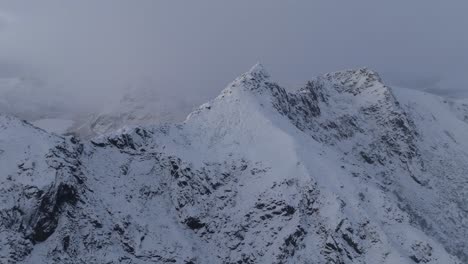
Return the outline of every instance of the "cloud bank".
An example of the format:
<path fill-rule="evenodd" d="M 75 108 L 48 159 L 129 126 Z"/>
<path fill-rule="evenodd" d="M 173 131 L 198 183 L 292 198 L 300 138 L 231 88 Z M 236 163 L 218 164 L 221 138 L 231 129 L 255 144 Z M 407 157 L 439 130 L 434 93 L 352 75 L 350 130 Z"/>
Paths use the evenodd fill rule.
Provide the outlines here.
<path fill-rule="evenodd" d="M 209 0 L 195 1 L 90 1 L 56 1 L 50 0 L 26 2 L 4 0 L 0 5 L 0 76 L 30 76 L 44 80 L 52 93 L 56 89 L 71 95 L 72 101 L 97 106 L 119 95 L 121 91 L 143 79 L 153 84 L 163 97 L 171 98 L 178 97 L 191 98 L 195 105 L 215 96 L 229 81 L 258 61 L 262 62 L 279 82 L 287 86 L 298 87 L 308 79 L 322 73 L 348 68 L 367 66 L 380 72 L 388 83 L 459 97 L 468 96 L 468 83 L 464 75 L 468 69 L 468 36 L 466 32 L 468 3 L 464 1 L 405 1 L 401 0 L 382 2 L 368 0 L 348 1 L 287 1 L 272 0 L 250 1 L 243 0 L 230 2 Z M 11 22 L 3 14 L 11 14 L 15 19 Z"/>

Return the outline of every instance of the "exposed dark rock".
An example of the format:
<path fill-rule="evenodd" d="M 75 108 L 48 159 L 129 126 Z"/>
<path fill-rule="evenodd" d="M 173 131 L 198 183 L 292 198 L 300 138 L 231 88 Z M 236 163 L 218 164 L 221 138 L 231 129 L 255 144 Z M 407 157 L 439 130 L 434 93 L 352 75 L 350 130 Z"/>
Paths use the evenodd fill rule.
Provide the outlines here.
<path fill-rule="evenodd" d="M 195 230 L 200 229 L 206 226 L 206 224 L 201 222 L 199 218 L 193 217 L 187 217 L 184 222 L 190 229 Z"/>
<path fill-rule="evenodd" d="M 358 244 L 351 238 L 351 236 L 343 232 L 342 237 L 344 240 L 356 253 L 361 254 L 363 253 L 361 249 L 360 249 Z"/>
<path fill-rule="evenodd" d="M 289 216 L 294 214 L 296 210 L 295 209 L 293 206 L 288 205 L 286 206 L 281 210 L 284 212 L 283 216 Z"/>
<path fill-rule="evenodd" d="M 360 154 L 361 156 L 364 160 L 366 162 L 369 164 L 374 164 L 374 160 L 367 154 L 365 152 L 361 151 Z"/>
<path fill-rule="evenodd" d="M 66 252 L 70 244 L 70 238 L 69 236 L 65 236 L 62 240 L 62 244 L 64 252 L 65 250 Z"/>
<path fill-rule="evenodd" d="M 60 184 L 58 187 L 52 186 L 49 189 L 43 196 L 34 217 L 32 218 L 30 223 L 32 230 L 30 237 L 33 242 L 44 242 L 56 229 L 61 208 L 66 204 L 75 205 L 78 199 L 76 190 L 73 186 L 66 184 Z"/>

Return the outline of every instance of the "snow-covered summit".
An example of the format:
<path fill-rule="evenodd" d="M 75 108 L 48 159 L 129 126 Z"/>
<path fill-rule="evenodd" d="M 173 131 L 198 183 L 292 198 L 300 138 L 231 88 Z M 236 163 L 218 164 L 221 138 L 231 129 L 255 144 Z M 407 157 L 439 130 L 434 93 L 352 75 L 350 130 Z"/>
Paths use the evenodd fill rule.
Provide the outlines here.
<path fill-rule="evenodd" d="M 270 77 L 269 73 L 268 73 L 263 65 L 259 62 L 257 62 L 246 74 L 245 72 L 245 76 L 249 76 L 250 78 L 259 79 L 266 79 Z"/>
<path fill-rule="evenodd" d="M 243 74 L 237 78 L 225 88 L 221 95 L 227 93 L 229 93 L 231 89 L 243 89 L 247 90 L 260 92 L 261 88 L 265 88 L 265 84 L 270 81 L 270 76 L 262 64 L 257 63 L 248 71 Z"/>
<path fill-rule="evenodd" d="M 383 82 L 381 78 L 378 73 L 368 68 L 365 67 L 363 68 L 346 70 L 325 74 L 324 77 L 331 81 L 339 82 L 343 85 L 352 88 L 358 89 L 363 89 L 374 86 L 382 86 Z"/>

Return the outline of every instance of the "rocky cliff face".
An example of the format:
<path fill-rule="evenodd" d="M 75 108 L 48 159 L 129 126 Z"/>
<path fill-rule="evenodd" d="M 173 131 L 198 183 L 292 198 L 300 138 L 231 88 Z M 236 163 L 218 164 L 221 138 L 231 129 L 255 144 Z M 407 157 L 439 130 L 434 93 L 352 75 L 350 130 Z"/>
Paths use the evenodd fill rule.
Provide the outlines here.
<path fill-rule="evenodd" d="M 4 116 L 0 117 L 0 200 L 0 262 L 18 263 L 465 263 L 468 259 L 468 207 L 468 140 L 468 124 L 440 97 L 418 92 L 386 87 L 377 73 L 366 68 L 328 74 L 311 80 L 301 90 L 291 93 L 272 81 L 261 65 L 257 65 L 229 85 L 218 97 L 198 108 L 182 124 L 125 128 L 93 139 L 88 142 L 51 135 L 26 123 Z"/>

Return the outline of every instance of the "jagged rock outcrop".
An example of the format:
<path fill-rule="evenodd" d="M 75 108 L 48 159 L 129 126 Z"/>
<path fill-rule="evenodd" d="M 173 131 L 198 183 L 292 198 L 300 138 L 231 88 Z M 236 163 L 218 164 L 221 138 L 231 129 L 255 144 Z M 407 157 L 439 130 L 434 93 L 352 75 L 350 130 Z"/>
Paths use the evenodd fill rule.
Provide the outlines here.
<path fill-rule="evenodd" d="M 13 118 L 0 116 L 1 207 L 0 212 L 0 263 L 43 263 L 465 263 L 468 259 L 467 231 L 468 163 L 468 126 L 452 108 L 437 96 L 387 87 L 376 73 L 366 68 L 328 74 L 311 80 L 301 89 L 292 93 L 273 82 L 261 65 L 257 65 L 229 85 L 217 98 L 199 107 L 183 123 L 176 125 L 129 127 L 82 142 L 74 138 L 52 135 Z"/>

